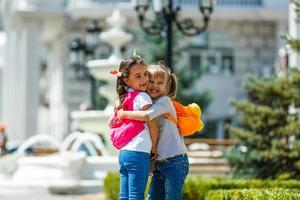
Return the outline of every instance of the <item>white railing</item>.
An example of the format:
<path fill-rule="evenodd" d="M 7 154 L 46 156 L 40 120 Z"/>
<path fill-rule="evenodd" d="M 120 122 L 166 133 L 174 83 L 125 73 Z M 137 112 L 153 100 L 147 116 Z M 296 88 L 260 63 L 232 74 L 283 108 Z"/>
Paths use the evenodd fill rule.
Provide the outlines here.
<path fill-rule="evenodd" d="M 258 6 L 263 5 L 263 0 L 216 0 L 216 4 L 221 6 L 225 5 L 240 6 Z M 130 3 L 133 1 L 131 0 L 88 0 L 88 1 L 96 3 Z M 175 0 L 172 2 L 176 5 L 180 4 L 181 5 L 185 5 L 187 6 L 194 5 L 198 4 L 198 0 Z"/>
<path fill-rule="evenodd" d="M 263 0 L 217 0 L 216 2 L 217 6 L 262 6 L 263 4 Z"/>
<path fill-rule="evenodd" d="M 271 7 L 274 5 L 275 7 L 288 5 L 286 0 L 215 0 L 216 7 L 267 7 Z M 67 1 L 69 5 L 70 4 L 84 3 L 97 4 L 111 4 L 109 5 L 116 4 L 130 4 L 132 5 L 135 0 L 64 0 Z M 183 7 L 187 7 L 198 8 L 198 0 L 173 0 L 173 4 L 176 6 L 179 5 Z"/>
<path fill-rule="evenodd" d="M 263 5 L 263 1 L 265 0 L 215 0 L 216 5 L 219 6 L 259 6 Z M 199 0 L 175 0 L 173 1 L 175 5 L 189 6 L 193 6 L 198 5 Z"/>
<path fill-rule="evenodd" d="M 89 1 L 97 3 L 113 3 L 111 4 L 116 3 L 131 3 L 131 0 L 89 0 Z"/>

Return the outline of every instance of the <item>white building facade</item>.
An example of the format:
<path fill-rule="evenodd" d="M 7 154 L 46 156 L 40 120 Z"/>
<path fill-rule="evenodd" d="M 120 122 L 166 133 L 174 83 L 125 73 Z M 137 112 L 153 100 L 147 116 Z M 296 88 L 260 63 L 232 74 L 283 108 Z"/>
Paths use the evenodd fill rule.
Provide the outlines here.
<path fill-rule="evenodd" d="M 89 100 L 89 86 L 87 82 L 81 82 L 77 81 L 68 61 L 69 42 L 76 36 L 83 37 L 86 25 L 94 18 L 103 25 L 106 17 L 110 15 L 115 8 L 119 8 L 121 12 L 128 20 L 128 31 L 139 28 L 136 13 L 133 8 L 133 0 L 6 0 L 2 0 L 2 19 L 6 36 L 5 61 L 1 70 L 0 66 L 1 92 L 0 120 L 6 123 L 10 141 L 22 141 L 33 135 L 44 133 L 51 135 L 61 140 L 70 132 L 70 112 L 77 110 L 81 102 Z M 235 1 L 223 0 L 217 0 L 207 34 L 185 39 L 188 47 L 184 54 L 189 63 L 190 71 L 195 67 L 203 67 L 208 72 L 199 81 L 197 89 L 203 90 L 207 88 L 211 89 L 215 99 L 204 118 L 209 119 L 217 119 L 216 136 L 220 138 L 224 137 L 223 129 L 224 119 L 230 118 L 232 114 L 229 103 L 229 98 L 239 98 L 243 95 L 240 86 L 242 78 L 245 73 L 254 73 L 260 75 L 272 73 L 279 47 L 281 46 L 280 34 L 287 31 L 288 23 L 288 2 L 284 0 L 239 0 Z M 202 18 L 196 0 L 173 1 L 182 7 L 181 17 L 190 17 L 201 24 Z M 134 46 L 138 42 L 134 41 L 129 46 Z M 141 48 L 144 44 L 138 44 Z"/>

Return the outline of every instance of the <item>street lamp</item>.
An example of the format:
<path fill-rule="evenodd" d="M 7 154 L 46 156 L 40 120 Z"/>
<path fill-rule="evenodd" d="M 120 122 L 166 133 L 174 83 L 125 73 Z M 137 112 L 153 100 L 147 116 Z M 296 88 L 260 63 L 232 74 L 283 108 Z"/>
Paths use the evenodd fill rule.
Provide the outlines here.
<path fill-rule="evenodd" d="M 206 30 L 209 22 L 210 16 L 213 10 L 213 0 L 198 0 L 199 9 L 203 16 L 203 23 L 202 27 L 198 27 L 194 24 L 193 20 L 188 18 L 181 20 L 178 19 L 178 15 L 181 9 L 179 5 L 174 8 L 173 4 L 173 0 L 152 0 L 153 9 L 156 16 L 154 20 L 146 20 L 145 14 L 149 8 L 149 0 L 135 0 L 135 9 L 138 15 L 140 25 L 145 32 L 150 35 L 161 35 L 167 39 L 166 58 L 166 62 L 169 68 L 172 70 L 172 47 L 173 27 L 173 23 L 175 24 L 178 30 L 182 33 L 187 36 L 194 36 L 200 34 Z"/>
<path fill-rule="evenodd" d="M 90 81 L 91 89 L 91 99 L 92 109 L 94 109 L 96 104 L 97 87 L 95 78 L 90 74 L 89 70 L 86 65 L 86 62 L 90 60 L 95 59 L 97 47 L 99 46 L 99 35 L 102 30 L 101 29 L 98 25 L 96 21 L 94 20 L 87 26 L 86 33 L 85 41 L 83 41 L 79 38 L 76 38 L 71 41 L 69 45 L 70 52 L 69 57 L 71 67 L 73 68 L 76 74 L 76 78 L 80 80 L 86 80 Z"/>

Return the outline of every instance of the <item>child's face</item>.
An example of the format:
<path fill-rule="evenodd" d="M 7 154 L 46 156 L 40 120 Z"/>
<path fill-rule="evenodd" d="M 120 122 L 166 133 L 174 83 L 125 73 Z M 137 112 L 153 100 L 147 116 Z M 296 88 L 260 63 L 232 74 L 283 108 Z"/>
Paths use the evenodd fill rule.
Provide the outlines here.
<path fill-rule="evenodd" d="M 133 65 L 130 70 L 128 78 L 124 78 L 124 82 L 130 87 L 135 90 L 140 91 L 146 91 L 149 81 L 149 75 L 148 77 L 149 72 L 147 70 L 147 66 L 137 64 L 139 65 Z"/>
<path fill-rule="evenodd" d="M 167 81 L 165 80 L 161 77 L 154 77 L 150 75 L 149 78 L 149 84 L 147 89 L 147 93 L 149 94 L 152 99 L 156 99 L 162 96 L 167 94 Z"/>

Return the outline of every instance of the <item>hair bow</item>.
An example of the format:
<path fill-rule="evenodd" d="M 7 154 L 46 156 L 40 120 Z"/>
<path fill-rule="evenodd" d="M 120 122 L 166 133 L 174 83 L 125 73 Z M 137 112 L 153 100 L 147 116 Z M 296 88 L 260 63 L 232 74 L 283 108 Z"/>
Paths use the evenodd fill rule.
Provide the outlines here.
<path fill-rule="evenodd" d="M 115 76 L 120 77 L 122 76 L 122 72 L 118 70 L 112 70 L 109 72 L 113 75 L 117 75 Z"/>

